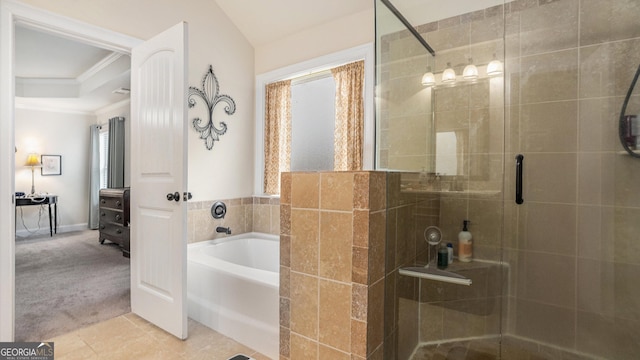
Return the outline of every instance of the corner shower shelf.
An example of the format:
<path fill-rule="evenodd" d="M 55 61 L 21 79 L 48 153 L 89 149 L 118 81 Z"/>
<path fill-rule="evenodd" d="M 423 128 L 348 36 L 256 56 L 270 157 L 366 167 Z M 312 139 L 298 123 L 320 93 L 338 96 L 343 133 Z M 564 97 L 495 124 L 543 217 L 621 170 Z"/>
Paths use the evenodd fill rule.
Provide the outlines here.
<path fill-rule="evenodd" d="M 468 196 L 487 197 L 491 197 L 500 194 L 500 191 L 490 190 L 464 190 L 460 191 L 448 190 L 442 190 L 428 189 L 409 187 L 402 187 L 401 192 L 405 193 L 420 194 L 434 194 L 448 196 Z"/>
<path fill-rule="evenodd" d="M 408 267 L 400 268 L 398 272 L 402 275 L 419 278 L 432 280 L 449 283 L 468 286 L 472 284 L 472 280 L 465 277 L 461 275 L 448 271 L 439 269 L 422 266 L 418 266 L 414 267 Z"/>

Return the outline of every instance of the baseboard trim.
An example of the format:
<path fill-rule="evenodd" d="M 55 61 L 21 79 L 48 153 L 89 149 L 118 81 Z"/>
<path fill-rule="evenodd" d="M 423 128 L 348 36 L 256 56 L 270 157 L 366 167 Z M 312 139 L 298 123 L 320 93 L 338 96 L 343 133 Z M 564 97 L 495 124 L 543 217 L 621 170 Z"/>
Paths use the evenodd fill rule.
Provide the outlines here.
<path fill-rule="evenodd" d="M 23 238 L 35 236 L 47 235 L 51 233 L 48 226 L 44 226 L 46 227 L 42 227 L 36 231 L 28 231 L 24 229 L 15 231 L 16 237 Z M 88 223 L 83 223 L 81 224 L 65 225 L 61 225 L 57 227 L 57 233 L 63 233 L 77 231 L 89 230 Z"/>

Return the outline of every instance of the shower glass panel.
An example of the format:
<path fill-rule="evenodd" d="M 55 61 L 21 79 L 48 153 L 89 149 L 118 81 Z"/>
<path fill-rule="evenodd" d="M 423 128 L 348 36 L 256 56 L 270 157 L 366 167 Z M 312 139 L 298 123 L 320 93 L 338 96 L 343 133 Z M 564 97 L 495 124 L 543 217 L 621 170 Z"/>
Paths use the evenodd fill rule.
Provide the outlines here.
<path fill-rule="evenodd" d="M 640 3 L 635 0 L 523 0 L 508 2 L 489 0 L 436 1 L 390 0 L 397 10 L 435 51 L 432 56 L 385 4 L 386 0 L 376 1 L 377 79 L 376 83 L 377 169 L 387 171 L 387 226 L 385 294 L 385 359 L 422 359 L 443 358 L 466 359 L 635 359 L 640 353 L 640 287 L 637 280 L 640 269 L 640 161 L 640 84 L 633 85 L 640 63 Z M 455 255 L 460 251 L 457 236 L 464 220 L 471 220 L 469 230 L 473 235 L 473 261 L 464 264 L 457 259 L 445 269 L 472 281 L 468 286 L 406 270 L 437 266 L 435 247 L 426 243 L 424 231 L 437 226 L 443 243 L 452 243 Z M 522 204 L 516 204 L 516 155 L 522 155 Z M 462 72 L 471 63 L 477 67 L 478 78 L 465 78 Z M 434 73 L 434 83 L 423 87 L 421 79 L 426 72 Z M 442 81 L 447 67 L 456 73 L 455 81 Z"/>
<path fill-rule="evenodd" d="M 635 0 L 558 0 L 554 1 L 512 2 L 506 14 L 506 77 L 507 121 L 506 164 L 512 163 L 516 154 L 524 155 L 523 205 L 515 205 L 512 189 L 506 191 L 509 201 L 505 201 L 505 260 L 514 271 L 509 283 L 507 321 L 504 330 L 503 353 L 510 354 L 526 352 L 553 359 L 576 358 L 637 359 L 640 352 L 640 288 L 638 284 L 640 267 L 640 161 L 625 151 L 618 138 L 620 111 L 640 61 L 640 3 Z M 640 95 L 632 92 L 626 115 L 638 114 Z M 507 165 L 506 188 L 513 189 L 512 169 Z"/>
<path fill-rule="evenodd" d="M 401 14 L 410 14 L 403 23 L 385 0 L 376 2 L 377 99 L 377 169 L 387 170 L 387 225 L 385 299 L 385 359 L 428 359 L 438 356 L 498 356 L 501 330 L 503 276 L 508 275 L 508 267 L 501 264 L 502 248 L 504 127 L 504 80 L 502 72 L 487 75 L 487 67 L 492 60 L 504 61 L 504 18 L 502 2 L 486 10 L 442 10 L 446 3 L 394 1 L 390 4 Z M 473 261 L 464 264 L 458 260 L 458 236 L 464 220 L 470 220 L 470 230 L 473 235 Z M 449 242 L 454 250 L 454 261 L 445 268 L 437 266 L 436 251 Z M 479 76 L 464 79 L 463 71 L 471 61 Z M 438 229 L 439 239 L 431 244 L 425 240 L 425 233 L 434 228 Z M 449 67 L 457 74 L 450 82 L 443 73 Z M 425 40 L 435 52 L 434 56 L 415 35 Z M 406 22 L 411 23 L 417 34 L 407 30 Z M 434 84 L 429 83 L 426 73 L 432 73 Z M 437 12 L 430 11 L 428 4 L 436 5 Z M 470 8 L 477 1 L 468 1 Z"/>

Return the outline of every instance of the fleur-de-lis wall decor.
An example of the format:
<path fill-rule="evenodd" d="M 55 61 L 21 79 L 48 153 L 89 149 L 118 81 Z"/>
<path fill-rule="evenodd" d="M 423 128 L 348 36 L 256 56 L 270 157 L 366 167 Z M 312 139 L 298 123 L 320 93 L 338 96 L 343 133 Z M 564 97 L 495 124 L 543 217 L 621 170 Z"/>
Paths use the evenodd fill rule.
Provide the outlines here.
<path fill-rule="evenodd" d="M 217 104 L 224 101 L 227 105 L 224 109 L 227 115 L 235 114 L 236 106 L 234 101 L 229 95 L 219 94 L 219 86 L 218 81 L 214 73 L 211 64 L 208 70 L 203 77 L 200 90 L 194 86 L 189 87 L 188 104 L 189 108 L 193 108 L 196 104 L 195 96 L 199 97 L 204 101 L 208 108 L 208 113 L 209 117 L 208 122 L 202 125 L 203 121 L 199 117 L 193 118 L 193 125 L 196 131 L 200 132 L 200 138 L 205 140 L 205 145 L 208 150 L 212 149 L 215 141 L 220 141 L 219 137 L 226 133 L 227 127 L 226 122 L 220 121 L 220 129 L 213 122 L 213 111 Z"/>

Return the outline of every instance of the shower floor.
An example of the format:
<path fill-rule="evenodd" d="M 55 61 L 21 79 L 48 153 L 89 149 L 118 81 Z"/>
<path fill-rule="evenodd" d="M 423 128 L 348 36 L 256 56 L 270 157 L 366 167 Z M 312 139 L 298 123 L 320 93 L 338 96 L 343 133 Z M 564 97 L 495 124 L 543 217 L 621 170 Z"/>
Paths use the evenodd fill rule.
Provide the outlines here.
<path fill-rule="evenodd" d="M 429 345 L 425 345 L 417 349 L 411 360 L 516 360 L 586 360 L 599 359 L 583 354 L 579 354 L 522 339 L 507 336 L 502 339 L 502 350 L 500 355 L 500 349 L 499 338 L 464 341 L 459 341 Z"/>

